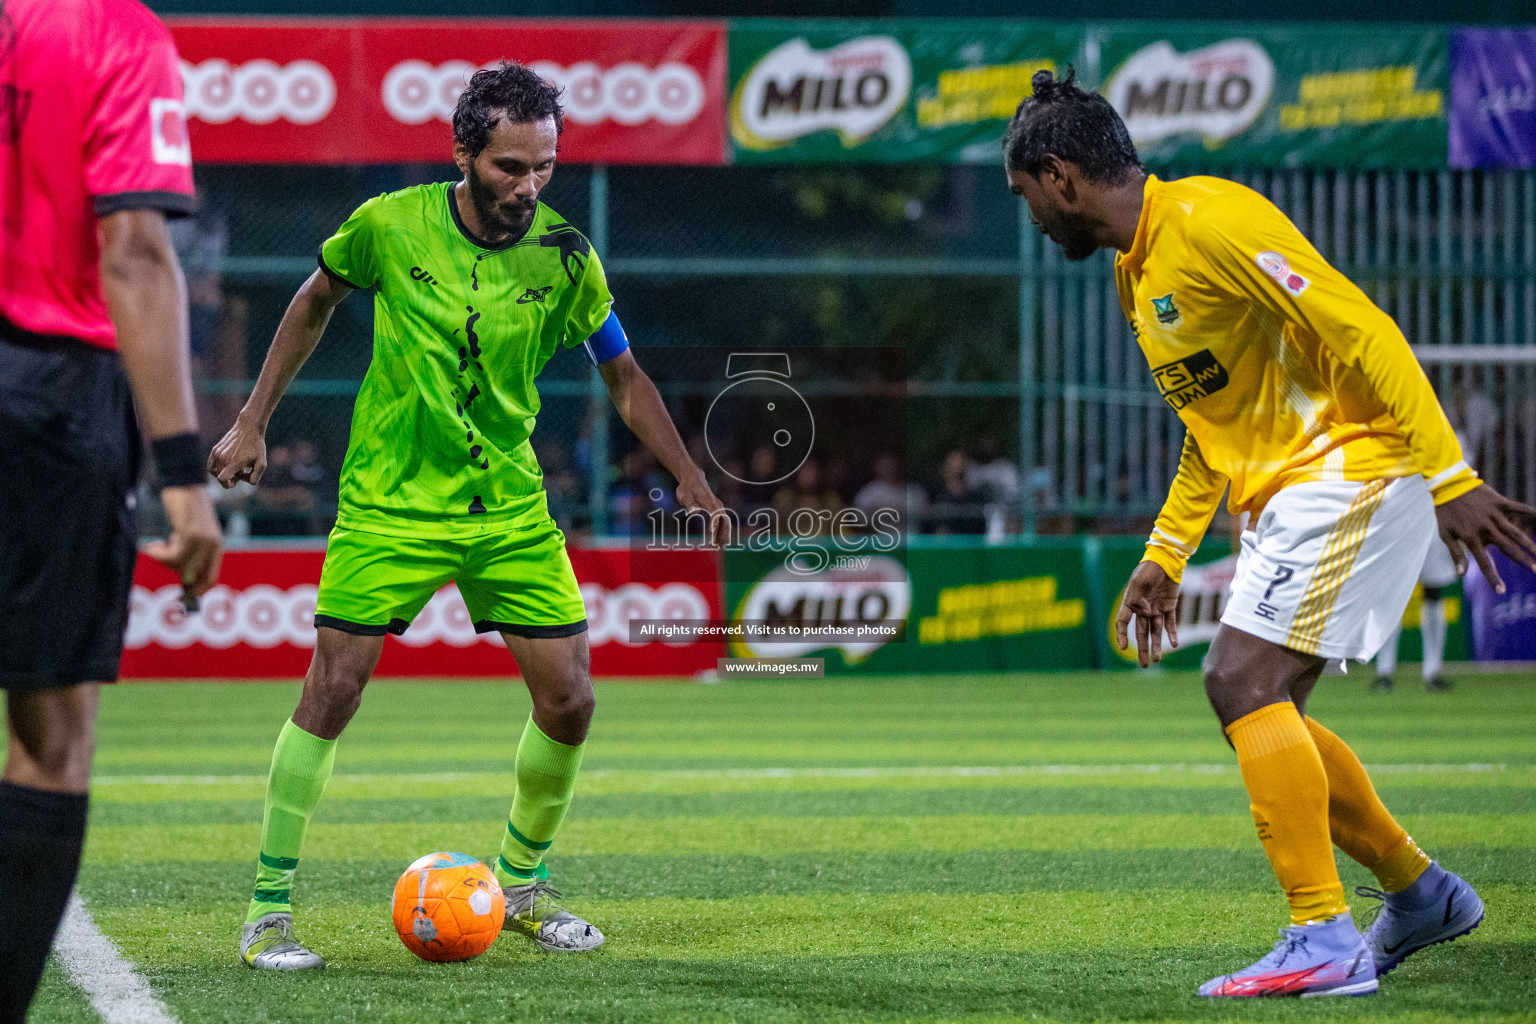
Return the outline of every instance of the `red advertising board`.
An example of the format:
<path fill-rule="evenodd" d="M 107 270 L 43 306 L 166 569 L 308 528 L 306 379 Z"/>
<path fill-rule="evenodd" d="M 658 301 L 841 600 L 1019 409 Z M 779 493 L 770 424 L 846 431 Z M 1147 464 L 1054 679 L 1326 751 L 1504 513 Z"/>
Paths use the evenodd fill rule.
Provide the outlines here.
<path fill-rule="evenodd" d="M 142 556 L 136 570 L 122 669 L 123 678 L 302 678 L 315 643 L 314 604 L 324 553 L 319 547 L 231 551 L 224 558 L 220 584 L 203 598 L 200 613 L 187 617 L 180 609 L 180 588 L 171 572 Z M 634 556 L 627 549 L 571 547 L 569 552 L 586 602 L 593 676 L 685 676 L 713 668 L 725 652 L 721 642 L 631 644 L 628 625 L 631 619 L 679 620 L 716 619 L 723 617 L 718 555 L 701 551 L 671 551 Z M 449 585 L 437 593 L 403 636 L 387 638 L 377 674 L 381 676 L 480 677 L 514 675 L 515 665 L 498 633 L 476 634 L 456 587 Z M 633 557 L 667 560 L 634 572 Z M 715 582 L 638 583 L 636 579 Z"/>
<path fill-rule="evenodd" d="M 508 58 L 526 63 L 564 90 L 565 127 L 559 155 L 569 162 L 718 165 L 724 162 L 725 24 L 714 21 L 168 18 L 181 56 L 186 110 L 194 161 L 213 163 L 324 163 L 448 162 L 451 158 L 451 113 L 470 73 Z"/>

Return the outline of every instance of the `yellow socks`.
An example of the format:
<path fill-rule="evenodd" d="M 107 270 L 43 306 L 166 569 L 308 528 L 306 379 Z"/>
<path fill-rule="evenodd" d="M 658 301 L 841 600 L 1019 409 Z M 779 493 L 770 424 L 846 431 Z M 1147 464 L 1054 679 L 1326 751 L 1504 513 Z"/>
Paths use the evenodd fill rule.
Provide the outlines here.
<path fill-rule="evenodd" d="M 1226 730 L 1236 752 L 1261 842 L 1289 903 L 1293 924 L 1321 921 L 1348 911 L 1335 862 L 1329 828 L 1329 779 L 1315 743 L 1294 704 L 1286 700 L 1260 709 L 1232 723 Z"/>
<path fill-rule="evenodd" d="M 1341 739 L 1310 717 L 1305 722 L 1326 771 L 1329 801 L 1328 812 L 1329 826 L 1333 842 L 1349 856 L 1375 873 L 1383 891 L 1396 892 L 1408 888 L 1428 867 L 1432 861 L 1413 841 L 1380 800 L 1361 762 Z"/>

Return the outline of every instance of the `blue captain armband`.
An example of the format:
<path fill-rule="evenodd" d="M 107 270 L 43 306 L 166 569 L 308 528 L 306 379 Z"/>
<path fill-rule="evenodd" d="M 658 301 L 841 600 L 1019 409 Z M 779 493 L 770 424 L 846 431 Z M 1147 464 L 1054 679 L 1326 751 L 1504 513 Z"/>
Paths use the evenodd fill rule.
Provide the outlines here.
<path fill-rule="evenodd" d="M 611 311 L 606 320 L 583 344 L 594 365 L 604 363 L 620 355 L 629 348 L 628 339 L 615 313 Z"/>

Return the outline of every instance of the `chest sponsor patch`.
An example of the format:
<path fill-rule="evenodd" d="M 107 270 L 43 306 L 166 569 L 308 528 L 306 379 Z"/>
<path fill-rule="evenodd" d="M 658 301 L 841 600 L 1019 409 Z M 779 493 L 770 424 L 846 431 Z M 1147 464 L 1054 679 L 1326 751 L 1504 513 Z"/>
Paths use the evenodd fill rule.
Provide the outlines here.
<path fill-rule="evenodd" d="M 1211 395 L 1225 387 L 1229 380 L 1227 372 L 1208 349 L 1193 355 L 1152 368 L 1153 376 L 1161 395 L 1176 413 L 1192 402 Z"/>
<path fill-rule="evenodd" d="M 1162 297 L 1153 297 L 1151 301 L 1158 321 L 1161 325 L 1170 326 L 1177 324 L 1181 318 L 1181 313 L 1174 301 L 1174 296 L 1171 292 L 1167 295 Z"/>
<path fill-rule="evenodd" d="M 1294 272 L 1291 268 L 1288 260 L 1282 254 L 1272 251 L 1262 251 L 1255 256 L 1255 262 L 1264 273 L 1276 281 L 1287 291 L 1298 298 L 1311 284 L 1310 280 Z"/>

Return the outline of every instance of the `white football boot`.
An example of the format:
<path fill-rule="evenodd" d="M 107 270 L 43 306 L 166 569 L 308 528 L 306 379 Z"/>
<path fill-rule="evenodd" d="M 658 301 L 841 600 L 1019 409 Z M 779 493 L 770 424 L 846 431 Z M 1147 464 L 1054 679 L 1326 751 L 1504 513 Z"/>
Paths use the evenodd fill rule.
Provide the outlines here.
<path fill-rule="evenodd" d="M 291 912 L 273 912 L 243 926 L 240 944 L 240 959 L 248 966 L 255 969 L 286 970 L 299 970 L 323 968 L 326 963 L 321 956 L 305 948 L 294 938 Z"/>
<path fill-rule="evenodd" d="M 596 927 L 559 906 L 560 893 L 540 878 L 529 884 L 505 888 L 506 914 L 503 930 L 517 931 L 531 938 L 542 950 L 550 952 L 580 952 L 594 950 L 604 943 L 604 935 Z"/>

